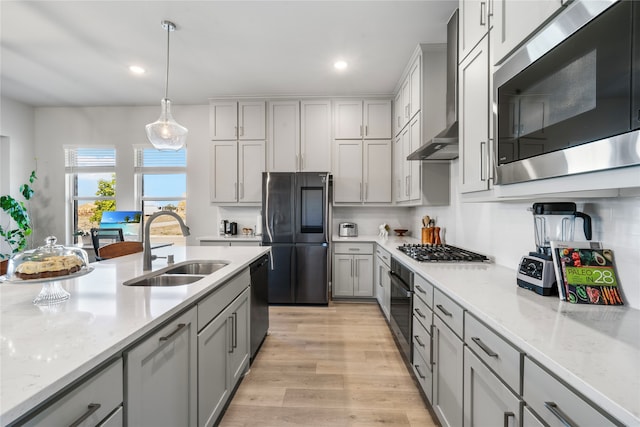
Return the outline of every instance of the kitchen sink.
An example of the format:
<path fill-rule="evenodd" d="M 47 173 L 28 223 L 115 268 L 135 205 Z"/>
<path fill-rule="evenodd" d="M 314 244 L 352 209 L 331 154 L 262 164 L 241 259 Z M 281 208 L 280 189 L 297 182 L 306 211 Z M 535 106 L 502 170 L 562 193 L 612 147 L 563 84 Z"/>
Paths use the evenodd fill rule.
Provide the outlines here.
<path fill-rule="evenodd" d="M 190 284 L 198 281 L 204 277 L 204 275 L 189 275 L 181 274 L 177 275 L 167 274 L 162 274 L 154 276 L 144 276 L 127 281 L 123 283 L 126 286 L 152 286 L 159 287 L 178 286 Z"/>
<path fill-rule="evenodd" d="M 179 264 L 169 270 L 165 271 L 165 274 L 200 275 L 206 275 L 211 274 L 215 272 L 228 265 L 228 262 L 220 261 L 195 261 L 193 262 L 187 262 Z"/>

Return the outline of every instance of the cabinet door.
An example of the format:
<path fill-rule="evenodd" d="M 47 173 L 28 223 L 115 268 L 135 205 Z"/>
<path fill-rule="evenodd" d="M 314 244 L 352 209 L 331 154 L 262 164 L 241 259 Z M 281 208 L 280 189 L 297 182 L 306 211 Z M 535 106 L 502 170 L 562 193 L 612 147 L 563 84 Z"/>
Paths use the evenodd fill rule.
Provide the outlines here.
<path fill-rule="evenodd" d="M 316 100 L 318 101 L 301 101 L 301 120 L 300 129 L 301 133 L 299 170 L 312 172 L 331 171 L 331 106 L 330 101 Z"/>
<path fill-rule="evenodd" d="M 391 185 L 392 181 L 391 174 L 391 140 L 384 141 L 364 141 L 365 156 L 364 169 L 364 181 L 363 198 L 364 202 L 373 203 L 391 203 Z"/>
<path fill-rule="evenodd" d="M 460 12 L 459 35 L 459 61 L 464 60 L 471 51 L 489 31 L 488 16 L 489 0 L 460 0 L 459 5 Z"/>
<path fill-rule="evenodd" d="M 393 127 L 394 131 L 393 135 L 397 136 L 402 129 L 404 124 L 404 106 L 402 100 L 402 90 L 399 90 L 394 100 L 393 105 Z"/>
<path fill-rule="evenodd" d="M 249 362 L 249 338 L 249 317 L 250 313 L 249 308 L 249 300 L 250 290 L 246 289 L 229 307 L 229 315 L 231 319 L 231 346 L 229 354 L 229 362 L 228 367 L 232 388 L 238 382 L 241 376 L 245 371 Z"/>
<path fill-rule="evenodd" d="M 360 297 L 374 297 L 373 278 L 373 256 L 369 255 L 357 255 L 353 256 L 354 260 L 354 280 L 353 295 Z"/>
<path fill-rule="evenodd" d="M 464 351 L 464 426 L 497 426 L 516 427 L 521 425 L 521 416 L 520 412 L 521 402 L 467 347 Z"/>
<path fill-rule="evenodd" d="M 243 140 L 262 140 L 266 139 L 265 126 L 266 119 L 265 114 L 265 101 L 242 101 L 238 103 L 238 139 Z"/>
<path fill-rule="evenodd" d="M 362 201 L 362 165 L 362 141 L 358 140 L 339 140 L 334 142 L 334 165 L 333 169 L 334 179 L 334 202 L 356 202 L 358 203 Z"/>
<path fill-rule="evenodd" d="M 126 353 L 126 410 L 127 426 L 157 426 L 161 425 L 184 426 L 197 426 L 197 338 L 196 331 L 197 309 L 193 308 L 168 324 Z"/>
<path fill-rule="evenodd" d="M 462 403 L 463 395 L 463 384 L 462 380 L 463 364 L 463 342 L 440 320 L 439 316 L 434 316 L 434 356 L 433 377 L 434 381 L 433 388 L 433 408 L 439 420 L 443 427 L 454 427 L 462 425 L 463 411 Z"/>
<path fill-rule="evenodd" d="M 389 267 L 385 266 L 383 272 L 382 281 L 382 285 L 384 289 L 383 311 L 388 322 L 390 319 L 390 315 L 391 293 L 391 286 L 389 274 Z"/>
<path fill-rule="evenodd" d="M 210 138 L 213 140 L 235 140 L 237 137 L 237 102 L 233 101 L 216 101 L 210 103 L 210 116 L 209 120 L 210 132 Z"/>
<path fill-rule="evenodd" d="M 410 87 L 409 116 L 410 120 L 420 111 L 421 107 L 421 97 L 422 89 L 421 85 L 422 77 L 421 61 L 421 57 L 418 57 L 412 65 L 409 75 Z"/>
<path fill-rule="evenodd" d="M 562 0 L 539 1 L 505 0 L 494 0 L 493 10 L 494 15 L 491 19 L 491 23 L 493 27 L 491 34 L 491 44 L 495 61 L 499 62 L 520 45 L 537 29 L 556 13 L 562 9 L 563 4 Z"/>
<path fill-rule="evenodd" d="M 384 293 L 384 289 L 382 283 L 382 279 L 384 272 L 384 265 L 380 257 L 376 256 L 374 260 L 374 285 L 375 291 L 374 291 L 376 299 L 381 309 L 383 309 Z"/>
<path fill-rule="evenodd" d="M 465 193 L 489 189 L 489 70 L 488 37 L 485 37 L 482 42 L 459 67 L 460 89 L 459 95 L 460 99 L 459 120 L 460 124 L 460 168 L 461 192 Z"/>
<path fill-rule="evenodd" d="M 404 81 L 401 88 L 402 98 L 403 103 L 402 122 L 403 127 L 409 122 L 410 114 L 411 90 L 411 82 L 409 76 L 407 76 Z"/>
<path fill-rule="evenodd" d="M 212 144 L 210 152 L 210 198 L 211 202 L 237 202 L 237 143 L 234 139 L 233 141 L 217 141 Z"/>
<path fill-rule="evenodd" d="M 393 159 L 394 199 L 397 202 L 406 201 L 408 198 L 406 192 L 406 176 L 404 168 L 406 161 L 404 153 L 402 134 L 395 139 L 394 144 L 393 155 L 394 161 Z"/>
<path fill-rule="evenodd" d="M 238 144 L 238 201 L 245 203 L 261 203 L 262 191 L 262 173 L 265 169 L 265 141 L 240 141 Z"/>
<path fill-rule="evenodd" d="M 219 416 L 230 394 L 232 387 L 227 367 L 227 355 L 231 345 L 231 323 L 226 311 L 219 315 L 204 328 L 198 335 L 198 417 L 198 426 L 211 426 Z"/>
<path fill-rule="evenodd" d="M 334 137 L 337 139 L 362 139 L 362 115 L 363 113 L 362 100 L 354 100 L 350 101 L 343 100 L 334 102 L 334 112 L 335 118 Z"/>
<path fill-rule="evenodd" d="M 391 138 L 391 100 L 365 100 L 364 105 L 363 128 L 362 132 L 365 139 L 387 139 Z"/>
<path fill-rule="evenodd" d="M 415 163 L 406 159 L 406 158 L 411 152 L 411 129 L 408 125 L 401 133 L 402 143 L 402 156 L 403 180 L 403 187 L 404 189 L 403 200 L 409 200 L 410 198 L 412 181 L 411 180 L 411 163 Z"/>
<path fill-rule="evenodd" d="M 298 101 L 278 101 L 274 102 L 269 102 L 269 111 L 268 118 L 269 122 L 268 153 L 268 164 L 267 169 L 271 172 L 294 172 L 298 170 L 300 164 L 299 160 L 300 132 L 300 113 Z"/>
<path fill-rule="evenodd" d="M 354 296 L 354 291 L 353 283 L 354 281 L 354 260 L 352 255 L 341 255 L 337 254 L 334 255 L 333 278 L 333 290 L 332 292 L 334 296 Z"/>
<path fill-rule="evenodd" d="M 418 200 L 421 196 L 421 168 L 422 162 L 416 161 L 406 161 L 406 164 L 409 171 L 409 200 Z M 410 152 L 405 155 L 407 155 L 416 150 L 421 144 L 421 116 L 419 113 L 414 117 L 412 118 L 409 124 L 409 139 L 410 141 L 409 146 Z"/>

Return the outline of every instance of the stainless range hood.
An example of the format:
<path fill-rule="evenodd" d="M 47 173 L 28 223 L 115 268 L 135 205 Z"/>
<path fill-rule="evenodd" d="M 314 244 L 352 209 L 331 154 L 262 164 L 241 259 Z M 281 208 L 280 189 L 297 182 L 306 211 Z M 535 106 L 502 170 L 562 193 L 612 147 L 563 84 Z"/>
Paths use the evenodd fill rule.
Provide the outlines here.
<path fill-rule="evenodd" d="M 458 158 L 458 122 L 457 109 L 458 69 L 457 65 L 458 61 L 458 10 L 456 10 L 450 19 L 447 25 L 447 77 L 446 100 L 446 113 L 447 125 L 445 129 L 412 153 L 407 156 L 407 160 L 450 160 Z"/>

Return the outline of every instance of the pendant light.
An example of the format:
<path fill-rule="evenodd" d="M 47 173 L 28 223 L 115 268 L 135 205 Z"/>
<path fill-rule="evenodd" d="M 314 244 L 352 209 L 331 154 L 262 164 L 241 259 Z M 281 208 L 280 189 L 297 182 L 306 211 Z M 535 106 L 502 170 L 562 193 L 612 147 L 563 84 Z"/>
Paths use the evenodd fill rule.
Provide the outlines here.
<path fill-rule="evenodd" d="M 147 137 L 153 146 L 159 150 L 178 150 L 184 146 L 188 132 L 188 129 L 176 122 L 171 113 L 171 102 L 168 98 L 169 64 L 169 42 L 170 32 L 174 31 L 176 27 L 174 23 L 166 20 L 161 23 L 163 29 L 167 30 L 167 51 L 166 74 L 165 95 L 161 102 L 161 114 L 158 120 L 145 126 Z"/>

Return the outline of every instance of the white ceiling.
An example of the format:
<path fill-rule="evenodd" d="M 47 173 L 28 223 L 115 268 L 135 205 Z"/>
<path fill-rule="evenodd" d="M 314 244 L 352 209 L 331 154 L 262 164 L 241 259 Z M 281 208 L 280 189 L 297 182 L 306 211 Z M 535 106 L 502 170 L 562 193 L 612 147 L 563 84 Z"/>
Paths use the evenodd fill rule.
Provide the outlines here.
<path fill-rule="evenodd" d="M 392 93 L 411 54 L 418 43 L 446 43 L 446 23 L 458 4 L 458 0 L 394 1 L 242 1 L 149 1 L 21 1 L 1 0 L 0 5 L 0 62 L 2 95 L 35 106 L 156 105 L 164 95 L 166 48 L 166 33 L 159 24 L 166 19 L 175 22 L 178 28 L 171 35 L 169 96 L 174 104 L 206 104 L 211 97 L 259 95 L 270 96 L 304 95 L 355 96 Z M 338 59 L 345 59 L 350 65 L 345 72 L 337 73 L 331 64 Z M 134 76 L 127 69 L 133 63 L 149 70 L 142 76 Z"/>

